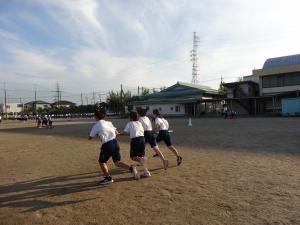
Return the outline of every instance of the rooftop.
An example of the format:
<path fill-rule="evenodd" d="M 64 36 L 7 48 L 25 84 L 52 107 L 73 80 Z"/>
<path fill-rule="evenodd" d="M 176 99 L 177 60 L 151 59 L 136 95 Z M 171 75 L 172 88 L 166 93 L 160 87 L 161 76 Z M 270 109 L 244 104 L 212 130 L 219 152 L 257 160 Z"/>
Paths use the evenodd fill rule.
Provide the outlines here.
<path fill-rule="evenodd" d="M 50 104 L 50 103 L 40 100 L 35 101 L 37 102 L 33 101 L 25 103 L 25 105 L 32 104 Z"/>
<path fill-rule="evenodd" d="M 265 69 L 281 67 L 298 64 L 300 64 L 300 54 L 298 54 L 294 55 L 284 56 L 280 57 L 270 58 L 266 60 L 263 66 L 263 69 Z"/>
<path fill-rule="evenodd" d="M 211 94 L 219 94 L 218 91 L 207 86 L 196 84 L 187 83 L 183 82 L 177 82 L 177 83 L 157 93 L 155 93 L 148 96 L 151 98 L 156 98 L 173 97 L 184 96 L 193 95 L 197 95 L 206 93 Z"/>

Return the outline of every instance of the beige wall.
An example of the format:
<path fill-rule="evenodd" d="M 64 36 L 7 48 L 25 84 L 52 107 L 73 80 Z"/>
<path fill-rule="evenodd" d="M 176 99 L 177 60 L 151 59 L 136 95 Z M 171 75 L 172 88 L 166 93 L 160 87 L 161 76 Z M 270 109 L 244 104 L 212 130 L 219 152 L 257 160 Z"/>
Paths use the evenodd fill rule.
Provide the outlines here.
<path fill-rule="evenodd" d="M 293 65 L 281 67 L 267 69 L 263 69 L 253 70 L 252 73 L 253 75 L 258 76 L 273 75 L 277 74 L 286 73 L 296 72 L 300 71 L 300 64 L 296 64 L 298 65 Z"/>
<path fill-rule="evenodd" d="M 23 104 L 19 103 L 7 103 L 6 105 L 7 109 L 6 112 L 9 113 L 18 113 L 22 112 L 23 108 Z M 4 105 L 1 107 L 3 107 L 2 111 L 5 112 Z"/>
<path fill-rule="evenodd" d="M 147 105 L 134 106 L 134 110 L 136 110 L 137 107 L 142 107 L 146 108 L 148 106 L 149 108 L 147 114 L 152 114 L 153 109 L 161 109 L 161 113 L 163 114 L 170 115 L 185 115 L 185 106 L 182 104 L 157 104 L 153 105 Z M 180 108 L 178 109 L 181 111 L 176 112 L 176 106 Z"/>

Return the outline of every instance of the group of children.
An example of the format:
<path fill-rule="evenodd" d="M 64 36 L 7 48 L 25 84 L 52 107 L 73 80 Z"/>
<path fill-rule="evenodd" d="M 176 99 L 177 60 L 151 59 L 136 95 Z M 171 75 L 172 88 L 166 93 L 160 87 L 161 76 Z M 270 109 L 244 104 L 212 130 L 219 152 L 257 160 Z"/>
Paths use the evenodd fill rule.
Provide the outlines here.
<path fill-rule="evenodd" d="M 53 128 L 52 121 L 52 119 L 50 115 L 37 115 L 36 119 L 37 123 L 37 128 L 41 128 L 44 127 L 49 128 Z"/>
<path fill-rule="evenodd" d="M 116 138 L 117 135 L 129 135 L 131 140 L 130 145 L 130 158 L 134 161 L 138 162 L 144 169 L 142 176 L 150 178 L 151 174 L 147 167 L 147 160 L 145 156 L 145 146 L 148 142 L 154 151 L 161 159 L 165 170 L 168 168 L 168 162 L 158 147 L 157 142 L 164 141 L 167 146 L 173 153 L 176 157 L 178 167 L 182 162 L 182 158 L 176 149 L 172 144 L 168 129 L 169 129 L 168 121 L 162 117 L 158 109 L 152 110 L 155 117 L 155 128 L 154 132 L 158 132 L 157 138 L 154 135 L 151 122 L 146 115 L 147 110 L 141 109 L 137 110 L 137 112 L 130 112 L 129 117 L 130 120 L 122 132 L 118 132 L 117 130 L 111 122 L 104 120 L 106 115 L 106 108 L 100 104 L 95 106 L 95 118 L 97 121 L 90 131 L 89 139 L 99 136 L 100 140 L 102 143 L 101 150 L 99 158 L 99 162 L 101 169 L 104 174 L 104 179 L 99 181 L 101 185 L 113 183 L 113 180 L 108 169 L 107 162 L 111 156 L 116 166 L 127 170 L 132 173 L 132 174 L 135 179 L 139 179 L 140 177 L 135 165 L 129 165 L 121 160 L 120 148 Z"/>

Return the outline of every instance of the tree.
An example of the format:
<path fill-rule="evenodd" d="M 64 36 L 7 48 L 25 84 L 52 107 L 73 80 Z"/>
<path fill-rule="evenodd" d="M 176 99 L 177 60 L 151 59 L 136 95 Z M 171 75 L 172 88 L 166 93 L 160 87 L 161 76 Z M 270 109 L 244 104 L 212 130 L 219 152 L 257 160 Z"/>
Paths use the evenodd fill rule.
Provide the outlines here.
<path fill-rule="evenodd" d="M 150 89 L 146 88 L 143 88 L 142 91 L 141 96 L 145 96 L 150 94 Z"/>

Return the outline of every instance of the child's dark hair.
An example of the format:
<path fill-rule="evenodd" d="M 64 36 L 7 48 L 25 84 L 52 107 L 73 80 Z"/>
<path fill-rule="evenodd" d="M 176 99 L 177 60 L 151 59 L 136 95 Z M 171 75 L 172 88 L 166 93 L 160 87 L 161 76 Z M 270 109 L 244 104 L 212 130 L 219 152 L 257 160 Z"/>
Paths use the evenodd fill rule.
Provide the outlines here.
<path fill-rule="evenodd" d="M 106 107 L 104 105 L 100 104 L 97 103 L 95 106 L 94 114 L 95 116 L 96 117 L 100 120 L 105 118 L 106 114 Z"/>
<path fill-rule="evenodd" d="M 132 121 L 138 121 L 138 117 L 137 112 L 131 111 L 129 115 L 129 116 Z"/>
<path fill-rule="evenodd" d="M 159 117 L 159 118 L 163 118 L 162 117 L 158 109 L 154 109 L 153 112 L 153 114 Z"/>
<path fill-rule="evenodd" d="M 137 107 L 137 112 L 139 116 L 143 116 L 142 117 L 146 115 L 147 109 L 144 109 L 140 107 L 138 109 Z"/>

